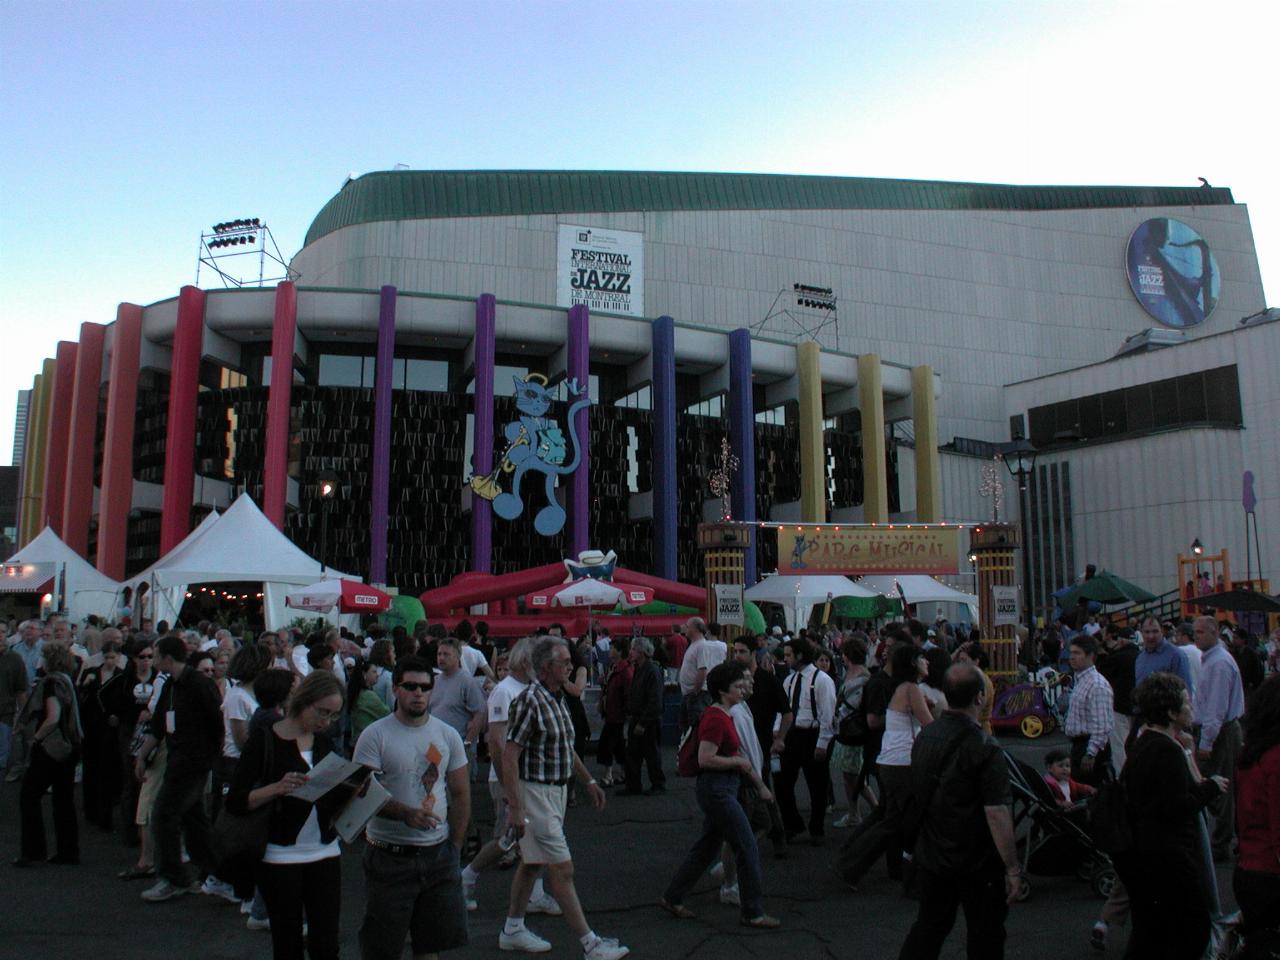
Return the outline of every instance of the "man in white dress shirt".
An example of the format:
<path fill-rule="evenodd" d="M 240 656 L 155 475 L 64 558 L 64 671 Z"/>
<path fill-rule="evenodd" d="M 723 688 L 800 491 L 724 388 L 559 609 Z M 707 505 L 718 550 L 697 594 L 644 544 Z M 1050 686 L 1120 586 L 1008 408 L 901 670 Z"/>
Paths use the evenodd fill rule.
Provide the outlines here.
<path fill-rule="evenodd" d="M 784 682 L 784 691 L 794 719 L 786 734 L 775 791 L 789 843 L 805 832 L 804 822 L 797 808 L 794 791 L 799 775 L 803 771 L 810 798 L 809 834 L 811 845 L 822 846 L 829 787 L 827 752 L 834 735 L 835 685 L 831 677 L 813 665 L 813 647 L 805 638 L 794 638 L 784 646 L 784 655 L 791 672 Z"/>

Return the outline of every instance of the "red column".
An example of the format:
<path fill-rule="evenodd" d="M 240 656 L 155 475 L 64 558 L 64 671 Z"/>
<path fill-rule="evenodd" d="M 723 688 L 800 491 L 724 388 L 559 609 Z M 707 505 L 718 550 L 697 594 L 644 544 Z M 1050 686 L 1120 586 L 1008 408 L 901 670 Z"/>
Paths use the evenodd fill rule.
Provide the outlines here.
<path fill-rule="evenodd" d="M 172 348 L 169 399 L 167 413 L 166 448 L 162 508 L 160 552 L 162 556 L 179 543 L 190 531 L 190 518 L 194 489 L 194 452 L 199 368 L 202 352 L 205 292 L 193 286 L 183 286 L 179 296 L 177 319 Z"/>
<path fill-rule="evenodd" d="M 106 327 L 96 323 L 82 323 L 77 351 L 70 426 L 67 472 L 62 512 L 63 516 L 62 539 L 81 556 L 87 556 L 89 528 L 93 502 L 93 482 L 98 404 L 100 394 L 102 358 Z"/>
<path fill-rule="evenodd" d="M 74 390 L 77 344 L 69 341 L 59 341 L 57 349 L 47 431 L 47 450 L 42 503 L 44 514 L 42 526 L 49 525 L 60 537 L 63 530 L 63 510 L 66 479 L 70 423 Z"/>
<path fill-rule="evenodd" d="M 279 529 L 283 529 L 286 511 L 289 432 L 297 304 L 296 286 L 292 281 L 285 281 L 278 285 L 276 292 L 273 325 L 271 372 L 268 402 L 266 443 L 264 469 L 263 513 Z"/>
<path fill-rule="evenodd" d="M 101 572 L 117 580 L 124 579 L 128 516 L 132 506 L 134 437 L 141 338 L 142 308 L 132 304 L 119 304 L 111 347 L 99 517 L 96 565 Z"/>

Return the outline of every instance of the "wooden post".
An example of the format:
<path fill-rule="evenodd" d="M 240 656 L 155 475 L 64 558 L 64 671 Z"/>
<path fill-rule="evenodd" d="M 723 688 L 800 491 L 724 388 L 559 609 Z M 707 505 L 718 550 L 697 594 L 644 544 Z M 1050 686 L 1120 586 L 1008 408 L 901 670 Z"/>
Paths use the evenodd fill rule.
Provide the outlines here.
<path fill-rule="evenodd" d="M 717 600 L 715 590 L 716 584 L 734 584 L 744 589 L 745 581 L 745 562 L 748 550 L 752 547 L 755 528 L 753 524 L 733 522 L 701 523 L 697 527 L 698 547 L 703 554 L 707 618 L 708 622 L 716 620 Z M 720 639 L 728 645 L 745 632 L 745 626 L 721 624 Z"/>
<path fill-rule="evenodd" d="M 983 644 L 990 660 L 988 674 L 997 688 L 1015 681 L 1018 669 L 1015 630 L 1015 625 L 994 626 L 995 614 L 992 588 L 996 586 L 1017 586 L 1015 554 L 1020 544 L 1020 528 L 1015 524 L 993 523 L 976 527 L 971 531 L 970 546 L 976 557 L 977 587 L 980 626 Z"/>

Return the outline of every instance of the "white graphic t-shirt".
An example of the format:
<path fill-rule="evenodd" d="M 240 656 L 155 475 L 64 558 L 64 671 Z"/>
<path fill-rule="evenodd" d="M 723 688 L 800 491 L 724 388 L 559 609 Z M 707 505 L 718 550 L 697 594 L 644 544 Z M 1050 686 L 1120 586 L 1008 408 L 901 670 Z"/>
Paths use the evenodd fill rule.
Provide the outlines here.
<path fill-rule="evenodd" d="M 373 723 L 364 730 L 357 743 L 353 756 L 354 761 L 378 771 L 377 778 L 393 799 L 408 806 L 426 808 L 439 820 L 435 828 L 419 831 L 400 821 L 377 817 L 370 821 L 366 831 L 373 839 L 385 843 L 405 845 L 435 845 L 448 838 L 447 812 L 448 808 L 447 773 L 467 766 L 468 761 L 462 739 L 453 728 L 436 718 L 428 716 L 426 723 L 417 727 L 406 726 L 393 714 Z"/>

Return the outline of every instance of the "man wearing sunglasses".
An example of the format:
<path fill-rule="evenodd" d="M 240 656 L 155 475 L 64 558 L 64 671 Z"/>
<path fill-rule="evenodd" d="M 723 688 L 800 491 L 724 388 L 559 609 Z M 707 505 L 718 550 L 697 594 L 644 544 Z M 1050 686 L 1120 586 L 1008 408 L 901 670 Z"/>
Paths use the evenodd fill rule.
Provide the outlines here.
<path fill-rule="evenodd" d="M 410 939 L 415 960 L 425 960 L 447 950 L 467 945 L 468 939 L 459 860 L 470 812 L 468 761 L 462 738 L 452 727 L 428 713 L 434 675 L 430 663 L 416 656 L 397 661 L 393 673 L 394 713 L 369 725 L 359 737 L 352 759 L 376 771 L 377 779 L 392 798 L 368 825 L 363 860 L 367 892 L 366 914 L 359 933 L 362 960 L 400 960 L 406 938 Z"/>

